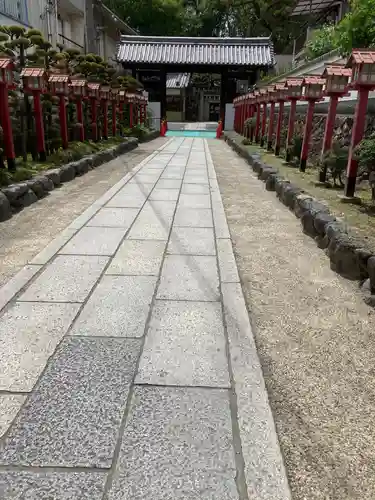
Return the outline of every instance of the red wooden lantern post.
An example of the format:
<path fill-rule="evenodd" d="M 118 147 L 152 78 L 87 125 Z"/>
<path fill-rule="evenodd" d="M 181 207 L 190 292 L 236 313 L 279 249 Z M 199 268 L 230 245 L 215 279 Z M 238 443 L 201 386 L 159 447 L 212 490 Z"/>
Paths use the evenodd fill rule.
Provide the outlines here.
<path fill-rule="evenodd" d="M 250 94 L 249 95 L 249 118 L 253 118 L 256 111 L 256 101 L 253 93 L 252 93 Z M 248 137 L 250 140 L 250 142 L 253 142 L 255 131 L 255 126 L 254 128 L 252 124 L 248 129 Z"/>
<path fill-rule="evenodd" d="M 111 88 L 111 101 L 112 121 L 112 136 L 116 138 L 117 132 L 117 99 L 119 91 L 119 88 L 115 87 Z"/>
<path fill-rule="evenodd" d="M 241 98 L 241 127 L 240 131 L 241 135 L 245 135 L 245 129 L 246 113 L 247 109 L 246 106 L 247 102 L 246 99 L 246 95 L 242 95 Z"/>
<path fill-rule="evenodd" d="M 40 161 L 46 161 L 45 140 L 43 119 L 41 101 L 40 95 L 46 91 L 46 84 L 47 76 L 44 68 L 33 68 L 24 68 L 21 73 L 21 77 L 23 78 L 23 87 L 25 92 L 33 95 L 35 122 L 37 141 L 37 152 L 38 152 Z"/>
<path fill-rule="evenodd" d="M 352 69 L 352 74 L 351 87 L 358 91 L 358 99 L 356 105 L 348 162 L 346 183 L 344 192 L 346 197 L 353 197 L 355 192 L 357 172 L 358 168 L 358 160 L 355 158 L 354 151 L 356 147 L 362 140 L 365 128 L 368 99 L 369 91 L 375 89 L 375 51 L 360 49 L 353 51 L 346 66 Z"/>
<path fill-rule="evenodd" d="M 326 67 L 323 73 L 323 78 L 326 78 L 326 95 L 330 96 L 330 101 L 328 113 L 326 121 L 325 130 L 321 155 L 321 161 L 325 153 L 331 149 L 335 122 L 338 103 L 338 99 L 346 94 L 350 75 L 351 77 L 351 70 L 343 65 L 331 65 Z M 326 181 L 327 167 L 325 166 L 321 168 L 319 175 L 319 181 L 324 183 Z"/>
<path fill-rule="evenodd" d="M 294 132 L 295 119 L 296 115 L 296 109 L 297 101 L 301 99 L 302 93 L 302 87 L 303 79 L 288 79 L 285 83 L 285 87 L 287 90 L 287 98 L 290 102 L 290 107 L 289 116 L 287 137 L 286 144 L 286 160 L 288 163 L 291 159 L 291 147 L 293 142 Z"/>
<path fill-rule="evenodd" d="M 127 102 L 129 105 L 129 126 L 131 130 L 133 128 L 134 120 L 134 111 L 135 95 L 133 94 L 127 94 Z"/>
<path fill-rule="evenodd" d="M 77 119 L 77 123 L 81 124 L 79 132 L 79 139 L 82 143 L 85 139 L 84 119 L 83 112 L 83 101 L 87 96 L 87 84 L 86 80 L 80 79 L 72 79 L 70 85 L 71 92 L 74 98 L 75 98 Z"/>
<path fill-rule="evenodd" d="M 62 145 L 63 149 L 68 149 L 68 129 L 66 109 L 66 98 L 69 93 L 69 87 L 70 79 L 69 75 L 58 74 L 54 74 L 49 77 L 49 81 L 50 89 L 51 93 L 59 97 L 59 113 L 60 129 L 62 141 Z"/>
<path fill-rule="evenodd" d="M 270 103 L 270 111 L 268 127 L 267 142 L 267 150 L 272 150 L 273 134 L 274 125 L 275 109 L 275 96 L 276 98 L 275 86 L 270 86 L 267 91 L 268 99 Z"/>
<path fill-rule="evenodd" d="M 284 106 L 287 99 L 287 90 L 284 84 L 276 84 L 275 89 L 276 87 L 277 97 L 276 99 L 278 103 L 278 119 L 276 128 L 275 151 L 275 155 L 279 157 L 281 145 L 281 132 L 283 127 L 284 119 Z"/>
<path fill-rule="evenodd" d="M 87 89 L 88 93 L 88 97 L 90 101 L 91 105 L 91 128 L 92 132 L 91 137 L 94 142 L 96 142 L 99 140 L 97 120 L 98 119 L 97 112 L 97 107 L 100 96 L 100 83 L 88 83 Z"/>
<path fill-rule="evenodd" d="M 259 143 L 261 115 L 261 104 L 260 99 L 261 101 L 261 95 L 259 91 L 256 91 L 254 94 L 256 113 L 255 136 L 255 143 Z"/>
<path fill-rule="evenodd" d="M 304 99 L 308 101 L 308 107 L 306 117 L 300 163 L 300 171 L 305 173 L 307 163 L 311 134 L 313 125 L 313 120 L 315 105 L 316 101 L 321 100 L 323 93 L 323 87 L 326 81 L 322 78 L 317 76 L 309 76 L 304 78 L 303 85 L 305 92 Z"/>
<path fill-rule="evenodd" d="M 15 155 L 13 136 L 9 107 L 8 94 L 8 90 L 11 90 L 15 88 L 13 71 L 14 69 L 14 65 L 11 59 L 1 58 L 0 61 L 0 119 L 4 137 L 4 149 L 7 160 L 8 170 L 12 172 L 16 170 Z"/>
<path fill-rule="evenodd" d="M 260 146 L 263 147 L 264 143 L 266 129 L 267 119 L 267 112 L 268 96 L 268 92 L 265 90 L 260 90 L 260 101 L 262 105 L 263 111 L 262 120 L 261 131 Z"/>
<path fill-rule="evenodd" d="M 120 126 L 124 127 L 123 126 L 125 125 L 124 120 L 124 108 L 126 101 L 126 91 L 122 90 L 120 90 L 117 97 L 117 101 L 119 106 L 119 112 Z"/>
<path fill-rule="evenodd" d="M 103 115 L 103 131 L 102 135 L 105 140 L 107 140 L 109 135 L 108 130 L 108 102 L 110 98 L 110 90 L 111 92 L 110 86 L 106 85 L 102 85 L 99 92 L 101 103 Z"/>

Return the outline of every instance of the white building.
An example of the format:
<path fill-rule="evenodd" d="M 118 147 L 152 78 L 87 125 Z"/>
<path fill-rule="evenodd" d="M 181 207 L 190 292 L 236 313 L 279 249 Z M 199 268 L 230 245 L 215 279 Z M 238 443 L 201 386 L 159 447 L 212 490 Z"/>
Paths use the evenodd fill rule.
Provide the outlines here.
<path fill-rule="evenodd" d="M 46 38 L 55 46 L 59 43 L 67 47 L 75 47 L 85 52 L 95 52 L 106 59 L 113 59 L 116 54 L 116 46 L 122 34 L 135 34 L 135 31 L 120 19 L 109 9 L 102 4 L 101 0 L 0 0 L 0 25 L 20 25 L 28 28 L 32 27 L 41 30 Z"/>

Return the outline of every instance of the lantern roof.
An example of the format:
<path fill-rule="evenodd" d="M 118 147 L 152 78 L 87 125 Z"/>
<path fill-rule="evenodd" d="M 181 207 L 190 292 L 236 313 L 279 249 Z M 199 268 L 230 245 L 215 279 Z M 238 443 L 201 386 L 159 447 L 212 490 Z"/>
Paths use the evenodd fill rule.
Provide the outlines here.
<path fill-rule="evenodd" d="M 350 68 L 346 68 L 345 65 L 328 65 L 330 66 L 326 66 L 324 70 L 322 75 L 323 77 L 332 76 L 344 76 L 349 78 L 350 77 L 352 73 Z"/>
<path fill-rule="evenodd" d="M 54 83 L 66 83 L 70 81 L 70 79 L 69 75 L 59 74 L 52 74 L 49 78 L 49 82 Z"/>
<path fill-rule="evenodd" d="M 375 64 L 375 51 L 370 49 L 354 49 L 351 54 L 346 65 L 346 67 L 352 67 L 353 64 Z"/>
<path fill-rule="evenodd" d="M 0 58 L 0 69 L 5 69 L 12 68 L 14 67 L 14 63 L 13 63 L 12 59 L 8 58 Z"/>
<path fill-rule="evenodd" d="M 301 86 L 303 83 L 303 79 L 301 78 L 289 78 L 291 79 L 287 79 L 285 83 L 285 87 L 294 87 Z"/>
<path fill-rule="evenodd" d="M 91 90 L 99 90 L 101 86 L 101 84 L 99 83 L 95 83 L 89 82 L 88 84 L 88 88 Z"/>
<path fill-rule="evenodd" d="M 304 76 L 303 83 L 305 85 L 324 85 L 325 83 L 325 79 L 320 76 L 306 76 L 305 78 Z"/>
<path fill-rule="evenodd" d="M 24 68 L 21 72 L 21 77 L 44 77 L 46 74 L 46 72 L 44 68 L 36 67 L 26 67 L 28 68 Z"/>
<path fill-rule="evenodd" d="M 79 87 L 83 87 L 86 86 L 87 82 L 86 80 L 80 79 L 72 79 L 71 82 L 71 86 Z"/>

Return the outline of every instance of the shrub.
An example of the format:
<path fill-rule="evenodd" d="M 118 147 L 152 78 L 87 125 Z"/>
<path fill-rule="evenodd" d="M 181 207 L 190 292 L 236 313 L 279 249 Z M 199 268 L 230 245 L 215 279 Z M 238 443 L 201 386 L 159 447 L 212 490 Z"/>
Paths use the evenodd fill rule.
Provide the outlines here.
<path fill-rule="evenodd" d="M 375 132 L 369 138 L 363 139 L 360 143 L 356 148 L 354 153 L 359 163 L 359 174 L 363 175 L 364 173 L 369 174 L 369 172 L 375 170 Z"/>
<path fill-rule="evenodd" d="M 326 25 L 321 28 L 313 32 L 312 38 L 307 42 L 305 52 L 306 58 L 310 60 L 325 54 L 335 49 L 335 27 L 332 25 Z"/>
<path fill-rule="evenodd" d="M 332 178 L 335 186 L 337 186 L 337 180 L 342 188 L 344 185 L 344 179 L 347 166 L 349 153 L 349 149 L 341 147 L 340 144 L 334 142 L 330 151 L 328 151 L 323 155 L 321 166 L 326 169 Z"/>

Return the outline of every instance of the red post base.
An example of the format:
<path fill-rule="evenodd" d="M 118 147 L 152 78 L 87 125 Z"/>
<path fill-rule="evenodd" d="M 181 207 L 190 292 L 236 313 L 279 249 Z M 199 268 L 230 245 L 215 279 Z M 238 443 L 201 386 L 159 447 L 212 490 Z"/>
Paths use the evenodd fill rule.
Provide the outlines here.
<path fill-rule="evenodd" d="M 103 137 L 104 139 L 108 139 L 108 102 L 106 99 L 102 101 L 103 117 Z"/>
<path fill-rule="evenodd" d="M 257 110 L 255 130 L 255 142 L 257 143 L 259 142 L 260 128 L 261 109 L 261 108 L 260 104 L 257 104 Z"/>
<path fill-rule="evenodd" d="M 265 135 L 267 118 L 267 103 L 263 103 L 263 115 L 262 119 L 261 136 L 260 145 L 263 146 L 264 144 Z"/>
<path fill-rule="evenodd" d="M 95 142 L 99 141 L 98 140 L 98 136 L 97 117 L 97 101 L 94 97 L 92 100 L 91 98 L 91 120 L 92 140 Z"/>

